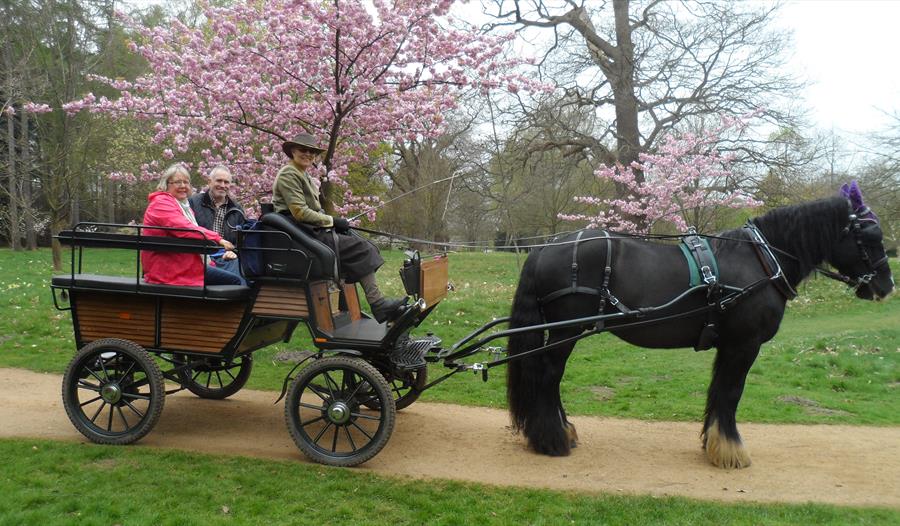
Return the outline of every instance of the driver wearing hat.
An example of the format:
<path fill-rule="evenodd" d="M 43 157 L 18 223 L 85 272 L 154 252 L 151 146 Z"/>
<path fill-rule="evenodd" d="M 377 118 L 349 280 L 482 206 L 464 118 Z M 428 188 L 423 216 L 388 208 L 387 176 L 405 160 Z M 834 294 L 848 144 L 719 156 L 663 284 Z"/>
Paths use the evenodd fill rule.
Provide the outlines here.
<path fill-rule="evenodd" d="M 378 287 L 373 273 L 385 263 L 374 244 L 358 236 L 350 234 L 350 226 L 347 219 L 324 214 L 318 191 L 307 171 L 313 163 L 325 150 L 319 147 L 313 135 L 301 133 L 282 144 L 282 149 L 291 161 L 279 170 L 273 186 L 273 204 L 276 212 L 291 216 L 295 221 L 314 227 L 314 235 L 321 241 L 329 246 L 339 254 L 339 270 L 342 278 L 349 283 L 359 282 L 362 286 L 373 315 L 380 324 L 398 317 L 406 302 L 406 298 L 398 299 L 385 298 Z M 332 228 L 336 234 L 332 236 Z"/>

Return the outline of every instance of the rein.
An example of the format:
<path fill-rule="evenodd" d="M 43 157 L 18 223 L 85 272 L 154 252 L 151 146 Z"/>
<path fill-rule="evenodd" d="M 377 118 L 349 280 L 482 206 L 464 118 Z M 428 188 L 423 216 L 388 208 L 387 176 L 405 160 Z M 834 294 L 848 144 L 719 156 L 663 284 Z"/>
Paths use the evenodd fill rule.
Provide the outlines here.
<path fill-rule="evenodd" d="M 602 236 L 582 238 L 582 234 L 586 229 L 558 234 L 553 239 L 566 234 L 577 233 L 576 239 L 568 241 L 553 241 L 538 244 L 493 246 L 462 243 L 441 242 L 410 237 L 363 227 L 353 227 L 353 229 L 370 234 L 415 243 L 427 244 L 440 247 L 460 249 L 528 249 L 575 244 L 594 239 L 606 240 L 607 244 L 616 239 L 659 240 L 670 240 L 683 239 L 687 234 L 631 234 L 619 232 L 611 233 L 602 229 Z M 797 262 L 801 261 L 798 257 L 770 244 L 751 220 L 743 227 L 751 232 L 750 239 L 746 239 L 705 234 L 695 234 L 703 238 L 745 243 L 753 245 L 761 262 L 770 274 L 770 279 L 775 282 L 776 286 L 789 300 L 797 296 L 797 292 L 788 282 L 775 253 Z M 868 266 L 868 272 L 857 277 L 852 277 L 817 266 L 812 270 L 826 277 L 843 283 L 855 290 L 871 281 L 877 274 L 877 270 L 882 266 L 887 264 L 887 255 L 873 264 L 860 237 L 861 221 L 873 221 L 869 219 L 859 219 L 858 214 L 850 213 L 850 223 L 843 232 L 853 235 L 862 261 Z M 768 259 L 770 263 L 763 263 Z"/>

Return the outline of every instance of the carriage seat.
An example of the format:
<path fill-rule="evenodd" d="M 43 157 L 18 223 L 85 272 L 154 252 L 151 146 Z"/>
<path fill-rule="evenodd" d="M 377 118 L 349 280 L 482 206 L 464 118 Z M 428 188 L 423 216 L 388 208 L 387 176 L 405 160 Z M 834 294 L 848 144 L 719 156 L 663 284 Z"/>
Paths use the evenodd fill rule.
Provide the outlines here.
<path fill-rule="evenodd" d="M 107 291 L 120 293 L 146 294 L 226 300 L 241 300 L 249 298 L 251 287 L 236 285 L 210 285 L 205 288 L 197 286 L 187 286 L 147 283 L 142 278 L 139 282 L 133 277 L 113 276 L 90 274 L 68 274 L 52 276 L 52 286 L 58 288 Z"/>
<path fill-rule="evenodd" d="M 252 244 L 259 247 L 259 253 L 263 261 L 252 269 L 244 268 L 245 276 L 280 277 L 308 280 L 337 279 L 336 254 L 331 248 L 314 237 L 313 233 L 287 216 L 277 213 L 271 212 L 263 215 L 259 221 L 263 226 L 262 230 L 245 232 L 241 258 L 250 261 L 252 252 L 246 251 Z M 251 242 L 247 236 L 259 236 L 256 240 Z"/>

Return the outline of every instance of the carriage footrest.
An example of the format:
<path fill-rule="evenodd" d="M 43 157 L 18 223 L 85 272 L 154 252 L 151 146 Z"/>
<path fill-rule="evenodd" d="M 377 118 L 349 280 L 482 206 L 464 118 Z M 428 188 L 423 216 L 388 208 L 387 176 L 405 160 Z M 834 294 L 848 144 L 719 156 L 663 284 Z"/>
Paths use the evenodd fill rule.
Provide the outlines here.
<path fill-rule="evenodd" d="M 441 341 L 439 338 L 432 336 L 428 336 L 420 338 L 411 339 L 404 342 L 392 353 L 391 359 L 397 368 L 403 370 L 414 370 L 422 367 L 426 365 L 425 356 L 431 348 L 440 347 Z"/>

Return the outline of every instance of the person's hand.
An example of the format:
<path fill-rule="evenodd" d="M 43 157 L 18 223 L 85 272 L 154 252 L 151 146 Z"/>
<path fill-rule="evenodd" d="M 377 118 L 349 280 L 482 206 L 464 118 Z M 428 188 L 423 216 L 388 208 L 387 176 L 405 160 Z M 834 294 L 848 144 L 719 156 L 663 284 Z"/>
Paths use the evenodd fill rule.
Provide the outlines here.
<path fill-rule="evenodd" d="M 333 223 L 334 229 L 339 233 L 348 233 L 350 228 L 350 224 L 348 220 L 344 218 L 340 217 L 333 217 Z"/>
<path fill-rule="evenodd" d="M 238 258 L 237 254 L 231 250 L 226 250 L 222 256 L 222 259 L 227 260 L 233 260 Z"/>
<path fill-rule="evenodd" d="M 219 245 L 220 245 L 228 251 L 233 251 L 235 248 L 233 244 L 227 240 L 223 238 L 219 241 Z"/>

